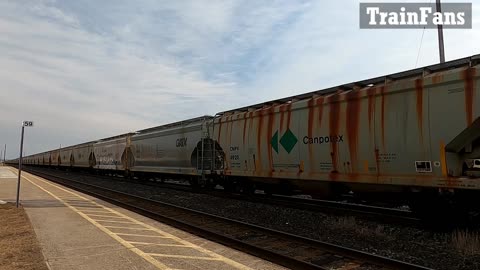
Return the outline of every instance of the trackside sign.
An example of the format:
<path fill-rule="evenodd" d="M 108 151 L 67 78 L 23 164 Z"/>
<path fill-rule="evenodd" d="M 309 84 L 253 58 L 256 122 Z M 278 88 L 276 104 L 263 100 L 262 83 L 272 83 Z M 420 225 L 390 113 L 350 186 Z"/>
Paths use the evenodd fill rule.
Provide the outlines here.
<path fill-rule="evenodd" d="M 453 28 L 468 29 L 472 28 L 472 3 L 441 3 L 441 12 L 437 12 L 435 1 L 431 1 L 434 3 L 360 3 L 360 29 L 387 29 L 398 28 L 402 29 L 423 28 L 437 28 L 438 25 L 442 25 L 445 28 Z"/>

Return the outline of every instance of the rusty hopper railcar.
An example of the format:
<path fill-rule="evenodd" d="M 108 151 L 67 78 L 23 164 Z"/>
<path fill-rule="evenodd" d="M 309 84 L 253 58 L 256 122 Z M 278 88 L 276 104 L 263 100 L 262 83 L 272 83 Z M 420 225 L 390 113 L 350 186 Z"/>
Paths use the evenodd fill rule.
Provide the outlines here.
<path fill-rule="evenodd" d="M 139 131 L 131 137 L 130 149 L 132 154 L 128 163 L 131 164 L 130 171 L 136 176 L 154 174 L 171 178 L 176 175 L 180 177 L 189 176 L 189 182 L 206 184 L 206 180 L 213 180 L 205 175 L 211 172 L 213 156 L 213 142 L 210 138 L 210 127 L 213 117 L 211 116 L 200 117 L 169 124 L 149 129 Z M 217 151 L 221 150 L 218 145 Z"/>
<path fill-rule="evenodd" d="M 214 122 L 214 136 L 226 153 L 225 169 L 226 183 L 246 184 L 253 181 L 262 182 L 267 189 L 272 182 L 288 190 L 298 188 L 323 195 L 333 194 L 340 190 L 352 190 L 357 193 L 374 192 L 412 192 L 431 191 L 436 194 L 438 190 L 462 194 L 463 198 L 479 200 L 480 170 L 474 167 L 480 158 L 480 84 L 479 55 L 468 58 L 401 73 L 340 86 L 325 90 L 224 112 Z"/>

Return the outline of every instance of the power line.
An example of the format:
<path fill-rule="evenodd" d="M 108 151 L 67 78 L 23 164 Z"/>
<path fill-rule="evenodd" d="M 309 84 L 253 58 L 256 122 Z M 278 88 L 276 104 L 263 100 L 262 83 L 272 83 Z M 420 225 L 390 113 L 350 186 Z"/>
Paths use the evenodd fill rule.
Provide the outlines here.
<path fill-rule="evenodd" d="M 425 27 L 423 27 L 422 34 L 419 47 L 416 60 L 415 64 L 415 68 L 417 67 L 420 54 L 423 41 L 423 39 L 425 31 Z"/>
<path fill-rule="evenodd" d="M 422 34 L 419 47 L 416 60 L 415 64 L 415 68 L 417 67 L 420 54 L 423 41 L 425 31 L 426 27 L 424 25 L 422 32 Z M 433 0 L 430 0 L 429 3 L 429 5 L 431 5 L 431 1 Z"/>

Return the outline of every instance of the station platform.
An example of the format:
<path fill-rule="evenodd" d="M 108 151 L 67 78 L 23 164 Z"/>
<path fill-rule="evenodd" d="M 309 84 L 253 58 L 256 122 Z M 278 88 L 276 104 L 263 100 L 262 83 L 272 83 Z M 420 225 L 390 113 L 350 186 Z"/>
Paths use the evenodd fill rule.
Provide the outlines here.
<path fill-rule="evenodd" d="M 272 263 L 207 240 L 118 207 L 106 202 L 64 187 L 28 173 L 22 171 L 20 201 L 31 222 L 41 247 L 47 266 L 53 270 L 91 269 L 183 269 L 187 270 L 208 269 L 287 269 Z M 0 200 L 14 202 L 16 197 L 17 169 L 0 165 Z"/>

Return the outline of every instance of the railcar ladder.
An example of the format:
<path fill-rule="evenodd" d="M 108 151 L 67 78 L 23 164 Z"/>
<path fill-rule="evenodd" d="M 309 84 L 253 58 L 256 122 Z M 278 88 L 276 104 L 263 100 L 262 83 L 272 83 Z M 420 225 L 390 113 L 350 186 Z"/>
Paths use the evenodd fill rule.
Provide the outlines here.
<path fill-rule="evenodd" d="M 205 170 L 210 170 L 214 167 L 212 165 L 214 153 L 214 146 L 213 142 L 210 138 L 206 137 L 208 138 L 202 138 L 201 141 L 200 149 L 197 149 L 197 156 L 199 157 L 197 160 L 197 169 L 202 171 L 203 175 Z"/>

